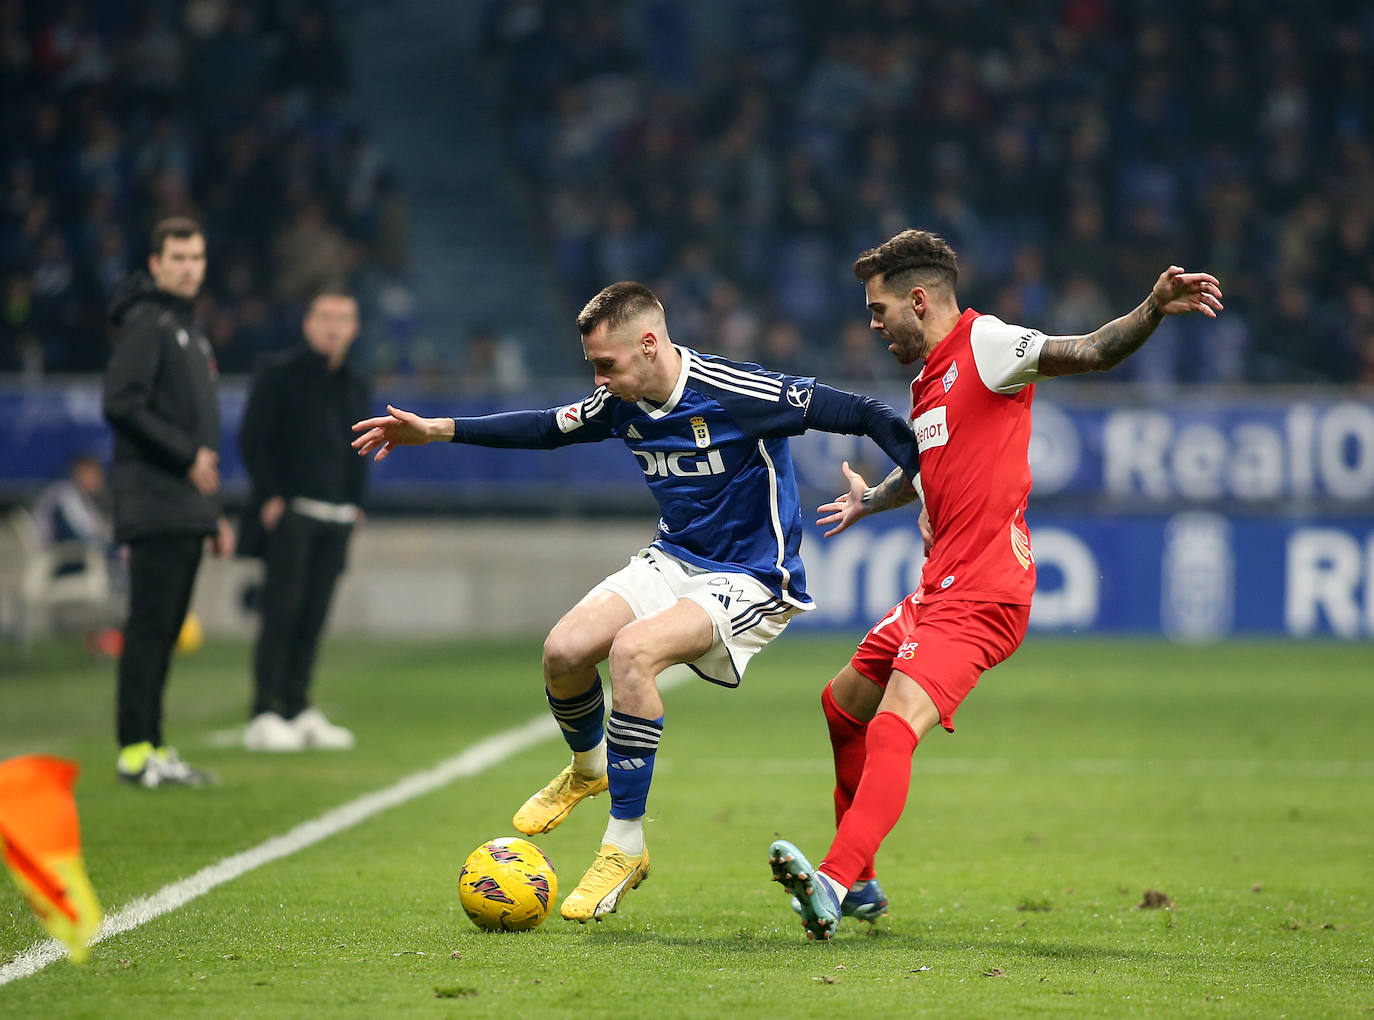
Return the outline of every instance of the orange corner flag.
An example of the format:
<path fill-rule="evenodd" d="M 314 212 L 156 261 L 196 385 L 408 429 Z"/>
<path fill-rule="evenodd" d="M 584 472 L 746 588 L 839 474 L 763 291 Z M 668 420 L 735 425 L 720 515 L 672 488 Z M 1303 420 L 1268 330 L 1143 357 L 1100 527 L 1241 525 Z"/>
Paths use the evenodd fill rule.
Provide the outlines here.
<path fill-rule="evenodd" d="M 49 756 L 31 755 L 0 761 L 0 837 L 5 865 L 49 932 L 68 946 L 73 962 L 85 962 L 90 941 L 103 917 L 83 862 L 75 798 L 71 792 L 80 767 L 74 762 Z"/>

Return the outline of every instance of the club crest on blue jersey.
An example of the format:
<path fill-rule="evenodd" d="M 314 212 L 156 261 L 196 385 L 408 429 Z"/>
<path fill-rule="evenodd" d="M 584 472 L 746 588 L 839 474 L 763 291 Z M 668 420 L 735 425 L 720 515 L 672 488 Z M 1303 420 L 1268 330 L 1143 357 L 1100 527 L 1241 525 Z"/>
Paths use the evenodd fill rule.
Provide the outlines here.
<path fill-rule="evenodd" d="M 705 418 L 701 416 L 694 416 L 689 419 L 689 424 L 692 430 L 695 443 L 698 449 L 708 449 L 711 442 L 711 436 Z"/>
<path fill-rule="evenodd" d="M 665 401 L 625 400 L 600 387 L 582 402 L 553 409 L 548 429 L 550 445 L 599 441 L 610 437 L 623 438 L 659 507 L 660 521 L 653 545 L 684 563 L 714 572 L 726 568 L 753 576 L 794 609 L 813 605 L 805 590 L 805 571 L 800 556 L 802 514 L 787 437 L 804 433 L 816 382 L 810 377 L 788 376 L 681 348 L 682 364 L 673 394 Z"/>

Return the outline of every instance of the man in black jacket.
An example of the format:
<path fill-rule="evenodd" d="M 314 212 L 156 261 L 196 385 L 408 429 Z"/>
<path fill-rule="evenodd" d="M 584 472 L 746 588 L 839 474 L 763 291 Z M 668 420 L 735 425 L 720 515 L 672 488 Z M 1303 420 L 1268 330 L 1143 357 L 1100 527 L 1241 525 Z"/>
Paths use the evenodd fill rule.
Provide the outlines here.
<path fill-rule="evenodd" d="M 367 465 L 352 450 L 350 425 L 368 414 L 370 400 L 367 385 L 345 360 L 359 329 L 357 302 L 342 289 L 325 289 L 313 297 L 302 325 L 306 344 L 266 362 L 252 383 L 240 433 L 241 454 L 252 483 L 252 497 L 243 519 L 241 554 L 261 556 L 267 564 L 261 599 L 262 624 L 254 659 L 255 694 L 251 720 L 244 734 L 245 748 L 264 751 L 352 748 L 355 738 L 348 729 L 332 724 L 307 697 L 318 644 L 337 579 L 343 569 L 352 528 L 359 518 Z"/>
<path fill-rule="evenodd" d="M 109 308 L 115 336 L 104 382 L 104 414 L 115 436 L 112 476 L 116 541 L 129 545 L 129 612 L 118 670 L 118 777 L 145 787 L 204 784 L 210 777 L 186 764 L 162 738 L 162 703 L 171 652 L 185 618 L 206 537 L 217 555 L 231 554 L 234 536 L 219 509 L 219 413 L 215 388 L 216 368 L 212 348 L 194 324 L 192 303 L 205 277 L 206 241 L 196 221 L 176 217 L 158 222 L 152 233 L 148 273 L 135 272 L 117 289 Z"/>

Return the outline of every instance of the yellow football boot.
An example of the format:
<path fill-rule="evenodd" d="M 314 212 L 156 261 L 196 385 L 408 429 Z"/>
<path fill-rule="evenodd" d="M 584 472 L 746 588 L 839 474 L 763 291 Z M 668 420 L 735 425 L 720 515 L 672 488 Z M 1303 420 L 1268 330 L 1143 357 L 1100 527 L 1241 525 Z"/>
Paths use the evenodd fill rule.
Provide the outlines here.
<path fill-rule="evenodd" d="M 530 797 L 514 815 L 513 824 L 515 829 L 525 835 L 533 836 L 551 831 L 558 826 L 582 799 L 594 796 L 608 789 L 608 779 L 606 775 L 594 778 L 581 775 L 570 764 L 542 789 Z"/>
<path fill-rule="evenodd" d="M 608 843 L 602 845 L 595 860 L 576 888 L 570 893 L 561 906 L 562 918 L 583 923 L 616 911 L 619 902 L 625 892 L 638 886 L 649 876 L 650 859 L 647 847 L 639 857 L 633 857 Z"/>

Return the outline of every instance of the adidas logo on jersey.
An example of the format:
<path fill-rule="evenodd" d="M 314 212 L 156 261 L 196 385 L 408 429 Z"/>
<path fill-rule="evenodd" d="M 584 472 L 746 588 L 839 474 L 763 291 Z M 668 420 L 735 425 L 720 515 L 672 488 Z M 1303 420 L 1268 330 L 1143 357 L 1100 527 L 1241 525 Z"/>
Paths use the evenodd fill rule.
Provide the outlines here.
<path fill-rule="evenodd" d="M 644 439 L 642 435 L 632 423 L 628 429 L 626 435 L 628 439 L 640 440 Z"/>

